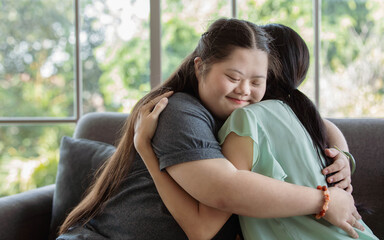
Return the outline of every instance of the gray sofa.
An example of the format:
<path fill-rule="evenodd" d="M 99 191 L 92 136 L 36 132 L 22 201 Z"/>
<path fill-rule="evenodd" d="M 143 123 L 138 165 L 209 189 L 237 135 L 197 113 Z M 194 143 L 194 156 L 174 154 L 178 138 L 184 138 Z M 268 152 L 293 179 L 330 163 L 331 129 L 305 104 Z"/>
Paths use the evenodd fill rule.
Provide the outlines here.
<path fill-rule="evenodd" d="M 118 140 L 119 132 L 128 115 L 119 113 L 90 113 L 83 116 L 77 124 L 73 138 L 63 138 L 60 150 L 60 160 L 56 184 L 21 193 L 11 196 L 0 198 L 0 240 L 37 239 L 54 239 L 57 227 L 65 216 L 68 209 L 72 208 L 81 197 L 81 193 L 88 185 L 92 174 L 102 161 L 115 151 L 113 146 Z M 352 178 L 354 189 L 353 194 L 357 202 L 361 203 L 375 211 L 372 215 L 363 214 L 363 219 L 367 224 L 380 239 L 384 239 L 384 149 L 383 145 L 384 139 L 384 119 L 330 119 L 342 130 L 348 142 L 351 153 L 355 156 L 357 163 L 357 169 Z M 88 142 L 84 139 L 93 140 Z"/>

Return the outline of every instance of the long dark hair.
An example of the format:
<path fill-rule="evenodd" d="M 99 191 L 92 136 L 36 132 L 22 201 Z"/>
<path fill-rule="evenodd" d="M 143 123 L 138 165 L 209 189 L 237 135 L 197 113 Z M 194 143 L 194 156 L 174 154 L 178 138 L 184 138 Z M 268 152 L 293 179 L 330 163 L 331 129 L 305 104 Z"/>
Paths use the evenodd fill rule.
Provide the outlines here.
<path fill-rule="evenodd" d="M 84 199 L 71 211 L 61 227 L 59 233 L 61 234 L 68 230 L 68 228 L 76 224 L 85 224 L 91 219 L 100 213 L 103 209 L 107 200 L 116 193 L 122 181 L 128 174 L 136 151 L 133 144 L 134 129 L 134 125 L 141 107 L 157 96 L 161 95 L 164 91 L 171 90 L 175 92 L 184 92 L 199 98 L 198 89 L 198 82 L 195 74 L 194 59 L 199 56 L 203 61 L 204 70 L 201 74 L 206 74 L 213 64 L 217 63 L 226 59 L 232 52 L 235 47 L 239 47 L 249 49 L 258 49 L 265 52 L 270 56 L 269 43 L 270 39 L 267 33 L 260 27 L 250 22 L 236 19 L 220 19 L 211 24 L 207 32 L 203 34 L 194 51 L 188 56 L 185 59 L 175 72 L 163 84 L 146 95 L 136 104 L 126 122 L 122 132 L 122 137 L 115 153 L 105 163 L 100 169 L 96 175 L 95 181 L 90 187 L 87 192 Z M 275 73 L 274 67 L 275 59 L 269 60 L 270 72 Z"/>
<path fill-rule="evenodd" d="M 292 29 L 286 26 L 279 24 L 269 24 L 262 27 L 268 32 L 272 39 L 271 45 L 275 56 L 280 59 L 281 73 L 270 72 L 268 76 L 267 88 L 266 93 L 263 99 L 278 99 L 288 104 L 308 132 L 317 151 L 321 166 L 325 167 L 331 164 L 333 160 L 326 156 L 323 150 L 328 147 L 328 141 L 324 124 L 322 119 L 316 107 L 310 99 L 297 88 L 305 80 L 308 70 L 310 62 L 310 57 L 308 48 L 304 40 Z M 324 162 L 321 157 L 326 160 Z"/>
<path fill-rule="evenodd" d="M 323 167 L 331 165 L 333 160 L 327 157 L 323 151 L 328 145 L 328 141 L 324 124 L 322 119 L 316 107 L 311 100 L 300 91 L 297 88 L 305 79 L 309 66 L 309 51 L 303 39 L 295 31 L 288 27 L 280 24 L 269 24 L 262 27 L 270 34 L 272 39 L 271 46 L 273 49 L 273 55 L 280 59 L 281 72 L 273 71 L 269 71 L 266 94 L 263 99 L 278 99 L 288 104 L 310 135 L 314 146 L 317 147 L 320 163 Z M 371 214 L 375 211 L 361 203 L 355 203 L 358 210 L 361 214 Z M 331 184 L 327 182 L 328 186 L 332 186 L 336 183 Z M 322 161 L 320 155 L 324 158 L 325 162 Z"/>

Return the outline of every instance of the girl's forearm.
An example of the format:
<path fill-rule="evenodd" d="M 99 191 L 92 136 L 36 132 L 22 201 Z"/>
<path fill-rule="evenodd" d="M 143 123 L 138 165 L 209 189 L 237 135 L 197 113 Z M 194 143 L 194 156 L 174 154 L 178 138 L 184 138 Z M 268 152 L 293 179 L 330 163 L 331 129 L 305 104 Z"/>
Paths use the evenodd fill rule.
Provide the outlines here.
<path fill-rule="evenodd" d="M 153 179 L 160 196 L 169 211 L 187 235 L 189 239 L 210 239 L 218 232 L 232 214 L 212 208 L 200 203 L 192 197 L 186 192 L 165 172 L 160 171 L 159 166 L 159 162 L 150 145 L 147 145 L 140 154 L 144 161 Z"/>

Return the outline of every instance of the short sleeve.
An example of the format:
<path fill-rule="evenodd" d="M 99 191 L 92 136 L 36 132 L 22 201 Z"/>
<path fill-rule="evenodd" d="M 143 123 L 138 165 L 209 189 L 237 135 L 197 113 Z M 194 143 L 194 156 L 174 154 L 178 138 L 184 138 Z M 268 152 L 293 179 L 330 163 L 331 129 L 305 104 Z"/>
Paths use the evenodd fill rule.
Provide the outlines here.
<path fill-rule="evenodd" d="M 197 99 L 184 93 L 178 93 L 171 97 L 167 106 L 160 116 L 157 129 L 152 141 L 152 145 L 160 163 L 160 169 L 164 169 L 169 166 L 185 162 L 197 160 L 219 158 L 224 158 L 219 144 L 215 135 L 217 124 L 215 120 L 208 110 L 203 107 Z"/>
<path fill-rule="evenodd" d="M 220 130 L 218 136 L 220 144 L 223 144 L 229 133 L 233 132 L 240 136 L 251 137 L 253 141 L 253 165 L 251 170 L 269 177 L 281 180 L 285 179 L 287 175 L 275 157 L 268 140 L 265 130 L 257 117 L 257 109 L 254 105 L 252 108 L 240 108 L 235 110 L 226 121 Z"/>
<path fill-rule="evenodd" d="M 222 144 L 229 133 L 234 132 L 240 136 L 249 136 L 257 143 L 257 139 L 253 139 L 254 136 L 258 136 L 257 121 L 256 117 L 252 112 L 245 108 L 239 108 L 235 110 L 225 122 L 218 134 L 219 143 Z"/>

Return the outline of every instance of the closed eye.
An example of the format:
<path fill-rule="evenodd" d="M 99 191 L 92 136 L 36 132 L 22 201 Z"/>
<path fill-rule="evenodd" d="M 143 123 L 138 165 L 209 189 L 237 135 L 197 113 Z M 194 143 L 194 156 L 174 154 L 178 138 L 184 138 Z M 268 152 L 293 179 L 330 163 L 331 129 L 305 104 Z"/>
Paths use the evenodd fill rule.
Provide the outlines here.
<path fill-rule="evenodd" d="M 231 77 L 231 76 L 226 74 L 227 77 L 232 81 L 240 81 L 240 79 L 235 79 L 237 78 Z"/>
<path fill-rule="evenodd" d="M 262 80 L 255 80 L 250 83 L 254 86 L 258 86 L 263 84 L 265 82 Z"/>

